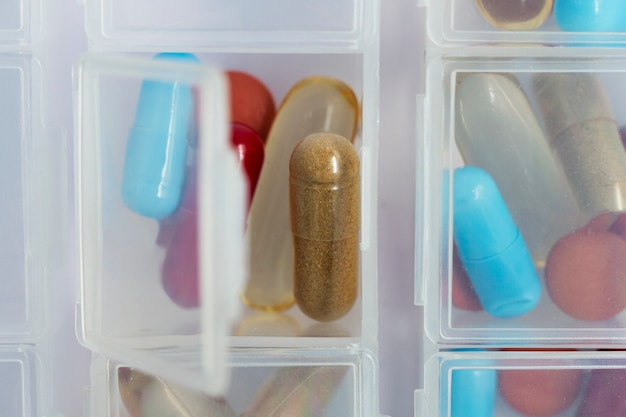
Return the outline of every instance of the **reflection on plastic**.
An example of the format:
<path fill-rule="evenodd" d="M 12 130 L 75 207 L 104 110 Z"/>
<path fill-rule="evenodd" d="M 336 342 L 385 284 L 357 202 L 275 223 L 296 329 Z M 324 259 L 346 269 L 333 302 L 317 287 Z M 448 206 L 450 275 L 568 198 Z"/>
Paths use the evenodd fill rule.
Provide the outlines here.
<path fill-rule="evenodd" d="M 348 313 L 357 298 L 360 213 L 360 162 L 354 146 L 344 137 L 330 133 L 319 133 L 307 136 L 294 150 L 290 163 L 290 191 L 291 225 L 294 242 L 294 294 L 299 307 L 308 316 L 319 321 L 330 321 L 338 319 Z"/>
<path fill-rule="evenodd" d="M 541 285 L 523 238 L 512 219 L 493 179 L 484 171 L 475 167 L 465 166 L 454 171 L 454 237 L 460 258 L 484 309 L 490 314 L 496 317 L 510 317 L 517 316 L 530 312 L 537 304 L 541 295 Z"/>
<path fill-rule="evenodd" d="M 130 132 L 127 143 L 122 184 L 122 193 L 125 204 L 132 210 L 141 215 L 152 218 L 160 219 L 168 216 L 175 211 L 180 202 L 185 174 L 188 142 L 194 107 L 191 87 L 177 82 L 168 82 L 152 80 L 144 80 L 142 84 L 133 127 Z M 182 53 L 165 53 L 157 55 L 154 59 L 176 60 L 186 62 L 198 62 L 194 55 Z"/>
<path fill-rule="evenodd" d="M 451 406 L 450 417 L 493 417 L 494 412 L 497 383 L 497 374 L 495 370 L 491 369 L 456 369 L 451 372 Z M 448 414 L 442 411 L 442 417 Z"/>
<path fill-rule="evenodd" d="M 246 409 L 239 417 L 291 417 L 295 416 L 320 417 L 324 415 L 329 404 L 348 370 L 348 366 L 311 366 L 309 367 L 288 367 L 277 370 L 264 384 Z"/>
<path fill-rule="evenodd" d="M 292 152 L 297 143 L 310 134 L 320 132 L 333 132 L 353 140 L 355 135 L 359 114 L 358 100 L 350 88 L 340 81 L 326 77 L 311 77 L 300 82 L 290 90 L 280 107 L 270 132 L 266 146 L 265 162 L 250 211 L 247 233 L 247 239 L 250 245 L 250 274 L 242 298 L 247 305 L 260 310 L 284 310 L 294 305 L 293 282 L 293 247 L 289 227 L 289 160 Z"/>
<path fill-rule="evenodd" d="M 461 74 L 456 75 L 459 80 L 456 95 L 456 121 L 455 138 L 466 165 L 478 166 L 488 172 L 496 183 L 516 224 L 520 230 L 536 265 L 543 266 L 550 249 L 560 237 L 581 226 L 583 221 L 559 161 L 555 159 L 527 98 L 513 74 L 484 73 Z"/>
<path fill-rule="evenodd" d="M 235 417 L 235 413 L 227 402 L 223 399 L 214 398 L 202 393 L 168 383 L 159 378 L 150 376 L 132 368 L 122 367 L 117 370 L 120 396 L 124 405 L 132 417 Z"/>
<path fill-rule="evenodd" d="M 499 29 L 518 30 L 532 30 L 542 25 L 551 13 L 553 4 L 553 0 L 475 0 L 476 5 L 481 14 L 489 24 Z"/>
<path fill-rule="evenodd" d="M 548 417 L 556 415 L 571 406 L 576 399 L 580 390 L 582 381 L 582 370 L 578 369 L 526 369 L 522 370 L 498 370 L 498 383 L 500 393 L 511 407 L 528 416 L 541 417 Z"/>
<path fill-rule="evenodd" d="M 622 32 L 626 31 L 626 2 L 622 0 L 555 0 L 554 11 L 555 19 L 560 28 L 565 31 L 582 32 Z"/>
<path fill-rule="evenodd" d="M 580 208 L 586 215 L 586 221 L 604 212 L 616 212 L 626 210 L 626 156 L 611 109 L 600 79 L 595 75 L 587 73 L 540 73 L 535 75 L 533 85 L 538 103 L 541 110 L 552 149 L 560 160 Z"/>

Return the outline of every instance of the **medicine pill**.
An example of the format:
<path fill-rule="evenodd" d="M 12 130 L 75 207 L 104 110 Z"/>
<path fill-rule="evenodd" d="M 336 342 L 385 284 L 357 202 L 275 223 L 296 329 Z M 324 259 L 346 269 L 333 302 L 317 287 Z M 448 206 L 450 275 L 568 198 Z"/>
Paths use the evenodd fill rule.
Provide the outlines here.
<path fill-rule="evenodd" d="M 551 248 L 559 238 L 581 226 L 584 222 L 560 163 L 554 158 L 550 147 L 531 106 L 518 81 L 513 74 L 485 73 L 457 74 L 456 106 L 455 136 L 457 145 L 465 163 L 483 169 L 491 175 L 501 193 L 515 223 L 520 230 L 536 265 L 543 266 Z"/>
<path fill-rule="evenodd" d="M 122 193 L 124 202 L 128 208 L 141 215 L 152 218 L 161 219 L 170 215 L 176 210 L 181 198 L 186 167 L 188 141 L 194 112 L 192 87 L 183 83 L 152 80 L 143 80 L 141 88 L 133 126 L 130 131 L 127 142 L 122 183 Z M 160 60 L 175 60 L 183 62 L 199 62 L 194 55 L 183 53 L 162 53 L 154 57 Z"/>
<path fill-rule="evenodd" d="M 548 417 L 553 416 L 563 411 L 573 404 L 580 390 L 582 381 L 582 371 L 578 369 L 525 369 L 523 370 L 498 370 L 498 377 L 499 392 L 509 405 L 516 410 L 530 417 Z"/>
<path fill-rule="evenodd" d="M 227 75 L 229 83 L 231 118 L 231 122 L 242 124 L 254 130 L 259 136 L 264 144 L 276 113 L 275 101 L 267 88 L 261 81 L 249 74 L 237 71 L 228 71 Z"/>
<path fill-rule="evenodd" d="M 601 81 L 597 76 L 587 73 L 540 73 L 534 76 L 533 85 L 536 96 L 545 124 L 551 147 L 561 162 L 579 206 L 588 220 L 604 212 L 618 212 L 626 209 L 626 156 L 610 106 Z"/>
<path fill-rule="evenodd" d="M 560 28 L 565 31 L 586 32 L 622 32 L 626 31 L 626 3 L 622 0 L 555 0 L 554 11 L 555 20 Z"/>
<path fill-rule="evenodd" d="M 553 4 L 553 0 L 475 0 L 476 6 L 485 20 L 494 27 L 499 29 L 518 30 L 532 30 L 542 25 L 551 13 Z"/>
<path fill-rule="evenodd" d="M 495 182 L 486 172 L 476 167 L 466 166 L 455 170 L 454 175 L 454 238 L 461 261 L 484 309 L 490 314 L 496 317 L 512 317 L 528 313 L 538 304 L 541 294 L 541 285 L 523 238 L 510 215 Z"/>
<path fill-rule="evenodd" d="M 250 256 L 249 275 L 242 299 L 247 305 L 257 309 L 279 311 L 291 307 L 294 303 L 294 279 L 293 246 L 289 223 L 289 159 L 294 148 L 301 140 L 312 133 L 329 132 L 339 134 L 353 141 L 355 135 L 359 117 L 359 105 L 355 95 L 347 85 L 333 78 L 316 76 L 302 80 L 292 88 L 283 101 L 278 111 L 266 144 L 265 161 L 250 210 L 246 235 L 250 246 Z"/>
<path fill-rule="evenodd" d="M 169 383 L 160 378 L 150 376 L 134 368 L 120 367 L 118 371 L 118 380 L 120 396 L 124 405 L 132 417 L 236 417 L 235 413 L 225 399 L 212 397 L 200 392 Z"/>
<path fill-rule="evenodd" d="M 587 228 L 570 233 L 561 239 L 550 252 L 545 269 L 545 280 L 548 293 L 555 304 L 563 311 L 574 318 L 581 320 L 604 320 L 615 316 L 626 308 L 626 241 L 611 231 L 597 231 Z"/>
<path fill-rule="evenodd" d="M 582 401 L 575 415 L 577 417 L 620 417 L 626 415 L 626 395 L 624 395 L 624 388 L 626 385 L 626 369 L 592 369 L 590 377 Z"/>
<path fill-rule="evenodd" d="M 497 388 L 497 372 L 493 369 L 454 369 L 451 374 L 451 406 L 450 417 L 494 417 L 495 400 Z M 447 415 L 444 409 L 441 414 L 443 416 Z"/>
<path fill-rule="evenodd" d="M 196 308 L 199 304 L 200 291 L 199 284 L 197 190 L 197 181 L 196 166 L 188 170 L 187 179 L 182 203 L 174 217 L 167 226 L 170 230 L 163 233 L 172 233 L 171 238 L 165 244 L 167 250 L 162 268 L 161 278 L 163 286 L 170 299 L 183 308 Z M 231 143 L 237 154 L 240 167 L 245 173 L 249 183 L 248 202 L 252 200 L 263 163 L 264 155 L 264 149 L 260 138 L 252 129 L 237 123 L 232 124 Z M 160 235 L 159 242 L 164 243 L 164 237 Z"/>
<path fill-rule="evenodd" d="M 322 417 L 326 414 L 327 407 L 335 395 L 348 370 L 348 366 L 301 366 L 299 367 L 287 367 L 279 369 L 264 383 L 240 417 L 290 417 L 299 416 Z"/>
<path fill-rule="evenodd" d="M 295 267 L 294 292 L 298 306 L 308 316 L 319 321 L 333 321 L 347 314 L 356 300 L 358 289 L 358 269 L 360 214 L 360 167 L 358 155 L 352 144 L 344 137 L 330 133 L 311 134 L 301 141 L 294 150 L 290 162 L 290 189 L 291 229 L 293 234 Z"/>

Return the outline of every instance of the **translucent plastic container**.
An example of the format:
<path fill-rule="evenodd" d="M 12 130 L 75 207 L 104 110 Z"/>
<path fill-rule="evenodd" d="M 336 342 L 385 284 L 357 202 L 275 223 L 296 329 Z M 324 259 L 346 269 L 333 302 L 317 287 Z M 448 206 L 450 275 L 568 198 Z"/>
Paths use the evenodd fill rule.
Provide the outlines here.
<path fill-rule="evenodd" d="M 8 416 L 26 417 L 39 415 L 44 409 L 42 390 L 47 390 L 44 386 L 45 380 L 42 374 L 40 360 L 32 347 L 25 345 L 13 345 L 0 348 L 0 395 L 0 401 L 3 405 L 3 413 Z"/>
<path fill-rule="evenodd" d="M 89 54 L 82 59 L 77 87 L 79 114 L 77 188 L 82 290 L 81 302 L 83 342 L 92 350 L 175 381 L 217 393 L 226 390 L 229 370 L 226 365 L 226 346 L 278 348 L 316 347 L 329 349 L 354 345 L 370 348 L 376 344 L 375 187 L 377 84 L 376 74 L 377 50 L 371 49 L 356 53 L 332 54 L 300 53 L 244 53 L 196 54 L 203 66 L 151 60 L 151 54 L 122 57 Z M 335 77 L 352 87 L 362 105 L 362 118 L 356 144 L 361 164 L 361 221 L 358 296 L 355 304 L 347 315 L 331 323 L 319 323 L 307 317 L 295 306 L 281 313 L 266 313 L 245 308 L 240 296 L 246 274 L 244 258 L 247 248 L 243 238 L 245 216 L 243 179 L 236 165 L 225 165 L 234 156 L 228 145 L 226 86 L 223 75 L 212 67 L 248 71 L 266 84 L 278 104 L 292 86 L 307 76 L 320 75 Z M 159 226 L 157 221 L 133 213 L 122 201 L 121 185 L 126 142 L 135 114 L 141 83 L 147 79 L 185 83 L 202 94 L 202 112 L 206 112 L 199 129 L 199 143 L 207 143 L 200 160 L 209 170 L 199 174 L 198 198 L 211 208 L 198 221 L 215 230 L 201 229 L 199 240 L 205 262 L 201 268 L 202 295 L 199 309 L 183 309 L 168 299 L 161 284 L 161 271 L 165 250 L 157 244 Z"/>
<path fill-rule="evenodd" d="M 0 51 L 4 49 L 12 49 L 18 46 L 30 45 L 41 39 L 43 15 L 42 4 L 41 0 L 6 0 L 0 6 Z"/>
<path fill-rule="evenodd" d="M 626 359 L 622 352 L 494 352 L 475 352 L 444 352 L 433 357 L 425 364 L 425 390 L 416 392 L 416 416 L 458 416 L 462 410 L 476 416 L 490 415 L 500 417 L 508 416 L 551 415 L 565 416 L 590 415 L 604 416 L 619 415 L 622 409 L 620 389 L 625 373 Z M 480 395 L 471 398 L 472 389 L 480 386 Z"/>
<path fill-rule="evenodd" d="M 552 344 L 579 345 L 610 345 L 623 343 L 626 336 L 623 269 L 619 264 L 624 243 L 619 220 L 624 208 L 621 190 L 624 185 L 622 170 L 626 156 L 618 130 L 626 121 L 620 89 L 626 82 L 626 59 L 614 56 L 546 59 L 543 55 L 534 57 L 477 57 L 473 59 L 436 58 L 428 67 L 423 138 L 418 164 L 418 200 L 425 203 L 418 208 L 417 275 L 417 302 L 425 305 L 425 334 L 440 347 L 477 344 L 522 347 Z M 467 164 L 478 167 L 490 175 L 508 210 L 509 220 L 503 220 L 492 190 L 484 181 L 472 189 L 456 169 Z M 524 256 L 509 233 L 516 228 L 528 251 Z M 523 308 L 516 304 L 509 312 L 497 309 L 508 302 L 530 303 Z M 489 195 L 483 201 L 477 196 L 473 206 L 464 205 L 468 196 Z M 474 290 L 458 276 L 465 269 Z M 455 244 L 458 248 L 459 260 L 453 258 Z M 509 260 L 514 267 L 502 267 Z M 517 261 L 525 256 L 524 267 Z M 485 210 L 478 216 L 473 210 Z M 501 276 L 502 268 L 511 268 Z"/>
<path fill-rule="evenodd" d="M 440 46 L 461 46 L 465 45 L 484 46 L 520 47 L 537 46 L 575 46 L 598 47 L 621 47 L 626 41 L 626 34 L 623 30 L 617 31 L 607 31 L 599 28 L 598 31 L 564 31 L 558 25 L 552 12 L 541 11 L 540 3 L 551 3 L 551 1 L 513 2 L 481 1 L 501 8 L 509 3 L 511 9 L 525 4 L 529 16 L 509 15 L 510 19 L 501 19 L 486 18 L 482 15 L 477 5 L 478 0 L 418 0 L 419 4 L 427 7 L 427 31 L 431 40 Z M 599 19 L 610 19 L 617 14 L 606 11 L 606 7 L 613 7 L 607 1 L 597 6 L 600 13 Z M 585 8 L 580 3 L 570 2 L 574 11 L 578 7 Z M 588 22 L 595 18 L 590 12 Z M 538 15 L 538 20 L 532 17 Z M 503 25 L 509 28 L 504 30 Z"/>
<path fill-rule="evenodd" d="M 167 1 L 85 0 L 87 33 L 92 41 L 99 46 L 110 46 L 140 49 L 160 49 L 185 45 L 188 49 L 199 46 L 221 49 L 234 46 L 244 49 L 274 49 L 285 46 L 298 51 L 302 48 L 331 49 L 357 49 L 374 40 L 377 22 L 377 2 L 360 0 L 324 1 L 297 3 L 281 0 L 274 0 L 260 4 L 250 0 L 240 0 L 227 2 L 187 0 L 173 4 Z"/>
<path fill-rule="evenodd" d="M 166 379 L 154 377 L 132 368 L 95 356 L 92 365 L 92 392 L 91 415 L 120 417 L 141 415 L 149 407 L 155 406 L 155 398 L 161 412 L 167 413 L 168 408 L 182 407 L 188 410 L 201 410 L 190 415 L 203 415 L 213 409 L 214 415 L 227 416 L 255 414 L 310 412 L 320 416 L 348 415 L 353 416 L 377 416 L 373 399 L 374 389 L 375 363 L 369 355 L 363 352 L 329 350 L 325 352 L 304 350 L 273 352 L 255 349 L 234 350 L 229 361 L 232 371 L 231 385 L 222 397 L 212 397 L 184 386 L 174 384 Z M 175 393 L 169 396 L 159 395 L 162 391 Z"/>

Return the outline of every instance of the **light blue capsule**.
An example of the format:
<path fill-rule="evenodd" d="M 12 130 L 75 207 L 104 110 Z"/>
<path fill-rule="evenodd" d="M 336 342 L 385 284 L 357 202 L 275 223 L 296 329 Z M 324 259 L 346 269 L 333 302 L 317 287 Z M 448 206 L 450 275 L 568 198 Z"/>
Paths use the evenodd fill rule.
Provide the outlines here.
<path fill-rule="evenodd" d="M 565 31 L 590 32 L 626 32 L 626 0 L 555 0 L 553 12 L 557 23 L 560 28 Z"/>
<path fill-rule="evenodd" d="M 179 205 L 182 193 L 186 167 L 188 141 L 194 110 L 192 87 L 181 83 L 150 80 L 144 80 L 141 87 L 134 123 L 129 134 L 126 149 L 122 188 L 123 199 L 128 208 L 141 215 L 152 218 L 159 219 L 166 217 L 173 213 Z M 199 62 L 195 56 L 185 53 L 163 53 L 157 55 L 154 59 L 173 60 L 191 62 Z"/>
<path fill-rule="evenodd" d="M 495 402 L 497 391 L 497 373 L 495 369 L 458 369 L 451 372 L 451 408 L 450 417 L 494 417 Z"/>
<path fill-rule="evenodd" d="M 541 284 L 530 255 L 523 238 L 515 224 L 494 181 L 488 173 L 476 167 L 468 166 L 454 170 L 454 237 L 460 259 L 482 305 L 488 313 L 496 317 L 512 317 L 525 314 L 533 310 L 541 298 Z"/>

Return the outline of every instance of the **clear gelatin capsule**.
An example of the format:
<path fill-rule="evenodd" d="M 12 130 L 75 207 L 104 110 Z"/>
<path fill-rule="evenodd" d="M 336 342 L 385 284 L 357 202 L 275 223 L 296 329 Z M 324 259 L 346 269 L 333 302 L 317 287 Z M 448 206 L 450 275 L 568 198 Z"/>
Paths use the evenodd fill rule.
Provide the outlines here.
<path fill-rule="evenodd" d="M 240 417 L 292 417 L 297 416 L 324 417 L 329 404 L 347 373 L 348 367 L 344 366 L 301 366 L 297 367 L 288 367 L 277 370 L 262 386 Z"/>
<path fill-rule="evenodd" d="M 563 167 L 580 209 L 585 215 L 586 221 L 604 212 L 618 212 L 626 210 L 626 155 L 610 105 L 601 81 L 596 75 L 588 73 L 538 73 L 533 80 L 533 86 L 538 104 L 544 121 L 550 145 Z"/>
<path fill-rule="evenodd" d="M 191 86 L 182 83 L 151 80 L 144 80 L 142 84 L 134 122 L 129 134 L 126 149 L 122 186 L 123 199 L 127 207 L 139 214 L 150 218 L 161 219 L 167 217 L 175 211 L 181 199 L 186 167 L 188 142 L 194 110 L 193 97 Z M 195 56 L 187 53 L 163 53 L 155 56 L 155 59 L 174 60 L 185 62 L 199 62 Z"/>
<path fill-rule="evenodd" d="M 626 2 L 623 0 L 555 0 L 554 13 L 556 22 L 561 29 L 565 31 L 586 32 L 622 32 L 626 31 Z"/>
<path fill-rule="evenodd" d="M 196 391 L 167 382 L 163 379 L 146 374 L 136 369 L 122 366 L 118 371 L 119 392 L 121 400 L 131 417 L 235 417 L 236 415 L 229 404 L 223 399 L 209 396 L 201 392 Z"/>
<path fill-rule="evenodd" d="M 309 135 L 295 148 L 290 161 L 290 186 L 291 228 L 293 235 L 295 264 L 294 291 L 297 304 L 306 315 L 318 321 L 331 321 L 340 318 L 349 312 L 357 297 L 360 212 L 360 165 L 358 156 L 352 144 L 340 135 L 325 133 Z"/>
<path fill-rule="evenodd" d="M 551 149 L 527 98 L 516 78 L 511 74 L 485 73 L 474 73 L 468 75 L 460 74 L 456 94 L 456 142 L 465 163 L 482 169 L 489 173 L 496 183 L 516 224 L 522 233 L 536 265 L 543 265 L 551 248 L 558 239 L 581 225 L 582 218 L 560 163 L 553 155 Z"/>
<path fill-rule="evenodd" d="M 250 260 L 248 281 L 242 297 L 246 304 L 256 309 L 280 311 L 290 307 L 295 303 L 293 290 L 294 280 L 293 245 L 290 231 L 289 200 L 289 162 L 293 149 L 304 138 L 312 133 L 323 132 L 332 132 L 353 140 L 355 135 L 359 116 L 359 106 L 355 95 L 351 89 L 341 81 L 328 77 L 315 76 L 302 80 L 290 90 L 279 108 L 267 140 L 265 152 L 265 160 L 250 211 L 246 236 L 250 246 Z"/>
<path fill-rule="evenodd" d="M 514 30 L 532 30 L 542 25 L 549 16 L 552 10 L 553 4 L 553 0 L 475 0 L 476 5 L 481 14 L 489 24 L 499 29 Z"/>

